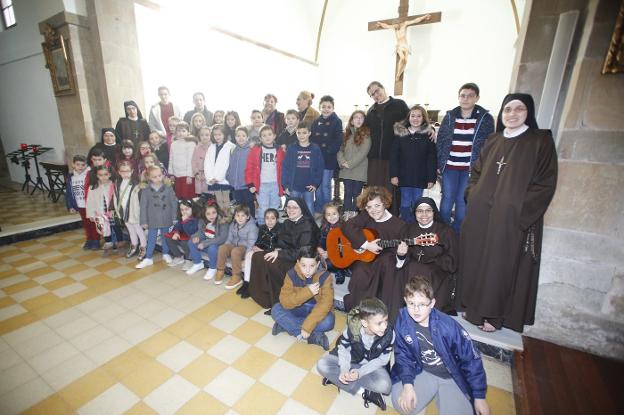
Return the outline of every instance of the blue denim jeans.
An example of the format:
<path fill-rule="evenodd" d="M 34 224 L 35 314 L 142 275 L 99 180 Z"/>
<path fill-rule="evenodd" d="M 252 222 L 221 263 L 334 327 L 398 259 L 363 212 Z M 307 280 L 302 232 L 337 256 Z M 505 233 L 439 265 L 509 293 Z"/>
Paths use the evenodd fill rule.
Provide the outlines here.
<path fill-rule="evenodd" d="M 323 169 L 323 175 L 322 182 L 318 189 L 316 190 L 315 195 L 315 213 L 322 213 L 324 205 L 332 200 L 331 185 L 332 178 L 335 170 L 331 170 Z"/>
<path fill-rule="evenodd" d="M 302 198 L 306 204 L 310 212 L 313 213 L 314 211 L 314 206 L 315 192 L 311 192 L 307 191 L 301 192 L 294 190 L 290 190 L 290 192 L 289 196 L 293 197 Z"/>
<path fill-rule="evenodd" d="M 356 204 L 356 199 L 360 194 L 363 188 L 364 182 L 353 180 L 347 179 L 343 179 L 344 189 L 344 211 L 358 211 Z"/>
<path fill-rule="evenodd" d="M 303 323 L 314 307 L 314 305 L 305 303 L 297 308 L 291 309 L 285 309 L 280 303 L 276 303 L 272 308 L 271 315 L 275 322 L 293 336 L 298 336 L 301 332 L 302 325 Z M 334 314 L 330 311 L 327 315 L 316 327 L 313 331 L 313 333 L 323 333 L 331 330 L 334 328 L 335 320 Z"/>
<path fill-rule="evenodd" d="M 169 249 L 167 243 L 166 243 L 164 234 L 170 231 L 168 226 L 163 228 L 149 228 L 148 231 L 147 240 L 146 253 L 145 258 L 152 259 L 156 243 L 157 238 L 159 231 L 161 235 L 161 247 L 163 255 L 169 254 Z"/>
<path fill-rule="evenodd" d="M 462 221 L 465 215 L 466 207 L 464 199 L 464 192 L 468 184 L 469 172 L 445 168 L 442 177 L 442 194 L 440 210 L 441 218 L 446 224 L 451 225 L 451 212 L 455 204 L 455 217 L 452 226 L 455 232 L 459 234 Z"/>
<path fill-rule="evenodd" d="M 256 220 L 259 225 L 264 225 L 264 212 L 269 208 L 273 208 L 277 209 L 280 205 L 280 199 L 279 190 L 277 182 L 272 183 L 261 183 L 260 189 L 257 195 L 257 199 L 259 207 L 256 213 Z"/>
<path fill-rule="evenodd" d="M 191 259 L 194 264 L 198 264 L 202 262 L 202 252 L 207 253 L 209 257 L 209 261 L 210 263 L 209 268 L 213 268 L 216 269 L 217 257 L 219 246 L 215 245 L 211 245 L 201 250 L 190 239 L 188 242 L 188 246 Z"/>
<path fill-rule="evenodd" d="M 414 207 L 416 200 L 422 196 L 424 189 L 415 187 L 400 187 L 401 196 L 400 211 L 400 216 L 405 222 L 410 223 L 415 222 Z"/>

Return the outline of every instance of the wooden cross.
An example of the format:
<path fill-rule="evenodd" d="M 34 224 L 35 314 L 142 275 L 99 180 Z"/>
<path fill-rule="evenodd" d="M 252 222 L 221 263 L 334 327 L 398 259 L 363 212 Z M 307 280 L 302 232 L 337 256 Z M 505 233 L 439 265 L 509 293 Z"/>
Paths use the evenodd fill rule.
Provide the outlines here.
<path fill-rule="evenodd" d="M 404 70 L 407 62 L 407 56 L 409 53 L 409 46 L 407 42 L 405 30 L 406 26 L 426 24 L 440 22 L 442 14 L 441 12 L 430 13 L 411 16 L 408 15 L 409 0 L 400 0 L 400 4 L 398 10 L 399 18 L 374 21 L 368 23 L 368 30 L 371 31 L 393 28 L 397 37 L 396 54 L 395 74 L 394 95 L 403 95 L 403 89 Z M 426 20 L 415 23 L 409 23 L 402 27 L 401 24 L 427 15 L 431 16 Z"/>
<path fill-rule="evenodd" d="M 504 154 L 501 158 L 501 160 L 496 162 L 497 166 L 498 164 L 497 175 L 499 175 L 503 166 L 507 164 L 507 163 L 504 162 L 505 156 L 504 158 Z"/>
<path fill-rule="evenodd" d="M 418 258 L 418 262 L 420 262 L 421 258 L 424 254 L 423 250 L 421 249 L 419 253 L 417 254 Z"/>

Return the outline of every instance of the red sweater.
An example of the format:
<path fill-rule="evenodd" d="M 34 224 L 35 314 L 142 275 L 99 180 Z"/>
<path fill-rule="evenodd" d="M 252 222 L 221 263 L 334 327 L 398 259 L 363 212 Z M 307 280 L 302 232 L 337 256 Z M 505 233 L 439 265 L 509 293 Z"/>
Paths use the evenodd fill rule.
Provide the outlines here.
<path fill-rule="evenodd" d="M 245 181 L 248 187 L 256 187 L 256 193 L 260 191 L 261 163 L 262 145 L 256 145 L 250 150 L 245 169 Z M 283 150 L 279 147 L 277 147 L 276 156 L 276 168 L 277 176 L 276 180 L 278 184 L 279 193 L 281 197 L 283 193 L 281 180 L 282 164 L 285 154 Z"/>

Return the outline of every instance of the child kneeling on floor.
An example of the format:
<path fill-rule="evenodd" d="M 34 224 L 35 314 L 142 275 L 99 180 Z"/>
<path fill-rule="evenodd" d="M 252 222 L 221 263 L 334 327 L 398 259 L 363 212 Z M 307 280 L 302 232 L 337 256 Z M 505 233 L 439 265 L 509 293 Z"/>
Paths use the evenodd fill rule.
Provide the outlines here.
<path fill-rule="evenodd" d="M 402 414 L 418 414 L 435 398 L 440 415 L 453 414 L 467 414 L 487 415 L 491 412 L 485 399 L 487 387 L 486 376 L 480 354 L 475 348 L 467 332 L 452 318 L 434 308 L 435 302 L 432 285 L 422 277 L 412 277 L 405 286 L 404 299 L 407 306 L 401 309 L 395 324 L 396 337 L 395 362 L 391 372 L 393 384 L 392 391 L 392 400 L 394 408 Z"/>
<path fill-rule="evenodd" d="M 347 316 L 347 325 L 337 341 L 336 346 L 329 354 L 320 359 L 316 368 L 323 377 L 323 385 L 333 384 L 351 394 L 362 394 L 366 408 L 370 401 L 385 411 L 386 407 L 382 394 L 389 395 L 392 386 L 387 367 L 390 361 L 394 342 L 394 332 L 388 321 L 388 313 L 387 308 L 383 302 L 376 298 L 368 298 L 361 301 L 359 305 L 350 310 Z"/>
<path fill-rule="evenodd" d="M 285 331 L 301 340 L 306 340 L 310 344 L 320 345 L 325 350 L 329 350 L 329 342 L 325 332 L 334 329 L 335 319 L 333 309 L 333 303 L 334 295 L 331 274 L 325 270 L 319 270 L 320 259 L 314 247 L 305 246 L 300 248 L 295 266 L 288 271 L 281 289 L 278 303 L 273 306 L 271 314 L 275 322 L 271 334 L 276 335 L 283 331 Z"/>
<path fill-rule="evenodd" d="M 229 281 L 225 284 L 225 288 L 229 290 L 239 288 L 243 283 L 242 275 L 243 263 L 246 253 L 251 252 L 258 235 L 258 228 L 254 220 L 251 216 L 249 207 L 243 204 L 235 205 L 234 212 L 234 218 L 229 227 L 228 236 L 224 244 L 220 246 L 218 250 L 217 267 L 217 273 L 215 276 L 215 284 L 221 284 L 224 275 L 227 258 L 230 257 L 232 265 L 232 276 Z"/>

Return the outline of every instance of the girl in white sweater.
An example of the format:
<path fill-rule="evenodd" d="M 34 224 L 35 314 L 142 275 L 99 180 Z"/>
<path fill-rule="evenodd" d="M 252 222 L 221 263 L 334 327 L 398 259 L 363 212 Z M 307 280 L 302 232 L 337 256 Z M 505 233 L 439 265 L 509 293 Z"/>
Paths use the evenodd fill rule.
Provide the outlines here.
<path fill-rule="evenodd" d="M 226 179 L 226 174 L 229 166 L 230 156 L 236 145 L 229 141 L 225 141 L 225 129 L 223 124 L 216 124 L 211 131 L 213 143 L 209 148 L 204 159 L 204 173 L 208 187 L 208 193 L 214 194 L 218 205 L 226 212 L 230 204 L 230 193 L 231 187 L 229 183 Z"/>
<path fill-rule="evenodd" d="M 175 177 L 175 193 L 178 199 L 192 199 L 195 195 L 195 188 L 192 167 L 192 158 L 194 150 L 197 144 L 196 138 L 189 135 L 189 125 L 185 122 L 180 122 L 176 127 L 176 140 L 171 144 L 168 170 L 168 174 Z"/>

